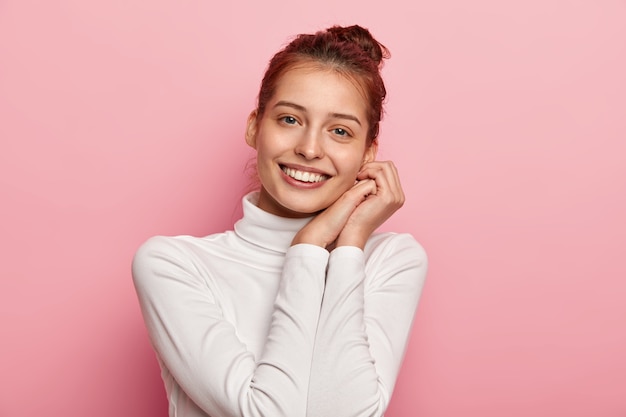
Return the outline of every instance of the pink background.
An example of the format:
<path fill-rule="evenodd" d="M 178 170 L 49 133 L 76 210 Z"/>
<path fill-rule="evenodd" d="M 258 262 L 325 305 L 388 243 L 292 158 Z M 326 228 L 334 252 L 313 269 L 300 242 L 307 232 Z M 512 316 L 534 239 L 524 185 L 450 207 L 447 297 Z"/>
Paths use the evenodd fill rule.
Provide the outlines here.
<path fill-rule="evenodd" d="M 137 245 L 153 234 L 208 234 L 230 228 L 240 213 L 239 201 L 250 183 L 243 171 L 252 153 L 244 144 L 243 129 L 268 58 L 293 34 L 316 30 L 334 23 L 366 25 L 392 51 L 384 72 L 389 92 L 387 115 L 382 127 L 380 159 L 394 159 L 400 170 L 409 201 L 383 228 L 413 233 L 428 250 L 431 266 L 405 362 L 387 417 L 626 416 L 626 19 L 625 0 L 423 1 L 392 0 L 369 5 L 359 0 L 288 3 L 275 0 L 251 3 L 165 0 L 57 1 L 0 0 L 0 232 L 2 237 L 0 296 L 0 416 L 163 417 L 168 413 L 158 368 L 142 323 L 128 268 Z"/>

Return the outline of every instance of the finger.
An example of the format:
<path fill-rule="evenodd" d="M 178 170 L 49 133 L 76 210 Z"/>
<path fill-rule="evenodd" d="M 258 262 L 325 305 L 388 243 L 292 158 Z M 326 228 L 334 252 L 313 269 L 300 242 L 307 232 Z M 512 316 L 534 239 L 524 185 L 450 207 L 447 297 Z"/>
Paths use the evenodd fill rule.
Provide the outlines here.
<path fill-rule="evenodd" d="M 376 185 L 374 179 L 365 179 L 357 182 L 336 201 L 321 214 L 332 216 L 338 219 L 346 219 L 351 215 L 354 210 L 367 196 L 376 192 Z"/>
<path fill-rule="evenodd" d="M 392 169 L 387 164 L 383 163 L 377 163 L 373 164 L 369 164 L 362 169 L 356 177 L 360 179 L 369 178 L 373 179 L 376 183 L 380 191 L 392 190 L 394 186 L 394 174 Z"/>
<path fill-rule="evenodd" d="M 366 179 L 358 180 L 355 184 L 347 193 L 354 193 L 354 198 L 358 199 L 360 195 L 363 199 L 364 198 L 371 194 L 376 194 L 377 186 L 375 180 L 371 178 L 364 178 Z"/>
<path fill-rule="evenodd" d="M 370 178 L 374 178 L 377 173 L 381 173 L 387 176 L 390 180 L 390 182 L 394 182 L 399 183 L 399 177 L 397 169 L 394 164 L 390 161 L 377 161 L 375 162 L 367 163 L 362 167 L 361 171 L 357 174 L 357 178 L 362 179 L 370 177 Z"/>
<path fill-rule="evenodd" d="M 365 165 L 356 178 L 371 178 L 375 180 L 377 184 L 379 194 L 385 194 L 389 193 L 392 200 L 403 205 L 404 199 L 404 194 L 400 182 L 398 171 L 394 164 L 390 161 L 376 161 Z"/>

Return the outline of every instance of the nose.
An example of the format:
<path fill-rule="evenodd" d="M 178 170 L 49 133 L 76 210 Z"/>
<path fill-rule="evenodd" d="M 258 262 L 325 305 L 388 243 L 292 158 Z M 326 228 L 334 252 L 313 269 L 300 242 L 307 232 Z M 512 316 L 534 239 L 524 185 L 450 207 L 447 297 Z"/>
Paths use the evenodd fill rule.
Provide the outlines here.
<path fill-rule="evenodd" d="M 301 156 L 308 160 L 318 159 L 323 157 L 324 154 L 322 141 L 323 141 L 322 134 L 313 129 L 307 129 L 299 140 L 294 150 L 296 154 Z"/>

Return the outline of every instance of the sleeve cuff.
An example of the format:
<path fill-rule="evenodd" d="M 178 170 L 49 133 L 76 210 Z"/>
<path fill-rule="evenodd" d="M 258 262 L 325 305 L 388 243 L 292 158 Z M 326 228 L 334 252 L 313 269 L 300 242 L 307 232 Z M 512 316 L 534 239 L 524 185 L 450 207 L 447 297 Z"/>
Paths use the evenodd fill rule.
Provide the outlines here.
<path fill-rule="evenodd" d="M 364 261 L 365 256 L 363 250 L 358 247 L 354 246 L 341 246 L 334 249 L 330 254 L 330 259 L 335 262 L 342 259 L 346 260 L 349 259 L 353 259 L 359 261 Z"/>
<path fill-rule="evenodd" d="M 320 261 L 327 262 L 329 258 L 329 252 L 325 249 L 319 246 L 311 244 L 305 243 L 301 243 L 292 246 L 287 250 L 286 255 L 287 258 L 296 257 L 307 257 L 319 260 Z"/>

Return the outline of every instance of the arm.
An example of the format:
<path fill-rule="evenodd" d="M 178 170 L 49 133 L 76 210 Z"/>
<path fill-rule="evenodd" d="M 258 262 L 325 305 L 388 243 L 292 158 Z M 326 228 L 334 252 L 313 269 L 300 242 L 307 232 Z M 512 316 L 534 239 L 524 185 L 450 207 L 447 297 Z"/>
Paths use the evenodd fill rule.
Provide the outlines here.
<path fill-rule="evenodd" d="M 340 415 L 348 417 L 382 416 L 389 402 L 404 354 L 417 304 L 426 274 L 427 262 L 424 251 L 410 235 L 396 235 L 378 243 L 366 268 L 364 252 L 355 247 L 340 246 L 331 253 L 327 275 L 326 288 L 315 345 L 309 393 L 308 416 Z"/>
<path fill-rule="evenodd" d="M 237 337 L 236 330 L 223 316 L 215 295 L 200 272 L 204 266 L 172 238 L 152 238 L 139 249 L 133 262 L 133 278 L 146 324 L 154 347 L 160 358 L 186 394 L 211 417 L 294 416 L 305 416 L 305 411 L 314 339 L 320 310 L 328 252 L 321 248 L 309 245 L 294 245 L 287 253 L 266 346 L 258 362 Z"/>
<path fill-rule="evenodd" d="M 332 249 L 327 275 L 325 292 L 316 341 L 309 395 L 309 415 L 314 417 L 332 414 L 346 416 L 381 416 L 387 407 L 402 358 L 426 271 L 426 258 L 422 248 L 408 235 L 398 235 L 376 250 L 366 268 L 363 250 L 372 233 L 405 202 L 397 171 L 392 162 L 374 162 L 364 164 L 357 176 L 357 183 L 326 210 L 320 214 L 297 234 L 294 241 L 315 244 Z"/>

